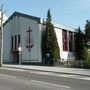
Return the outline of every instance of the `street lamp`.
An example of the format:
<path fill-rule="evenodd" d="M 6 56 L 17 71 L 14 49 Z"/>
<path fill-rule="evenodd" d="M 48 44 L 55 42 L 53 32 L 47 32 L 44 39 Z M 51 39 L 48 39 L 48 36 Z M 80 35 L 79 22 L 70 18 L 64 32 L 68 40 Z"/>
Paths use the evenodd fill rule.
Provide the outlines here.
<path fill-rule="evenodd" d="M 46 54 L 46 64 L 50 63 L 49 62 L 50 57 L 50 53 L 48 51 Z"/>
<path fill-rule="evenodd" d="M 46 57 L 49 58 L 50 57 L 50 53 L 46 53 Z"/>
<path fill-rule="evenodd" d="M 19 65 L 21 65 L 21 59 L 20 55 L 22 51 L 22 50 L 21 46 L 18 47 L 18 51 L 19 61 Z"/>

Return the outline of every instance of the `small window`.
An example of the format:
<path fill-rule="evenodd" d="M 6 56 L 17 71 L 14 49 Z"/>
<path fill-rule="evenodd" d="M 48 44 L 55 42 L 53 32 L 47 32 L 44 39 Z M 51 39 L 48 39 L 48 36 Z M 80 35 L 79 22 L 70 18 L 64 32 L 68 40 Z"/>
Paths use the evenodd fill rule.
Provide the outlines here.
<path fill-rule="evenodd" d="M 20 37 L 20 33 L 18 36 L 18 48 L 21 42 Z"/>
<path fill-rule="evenodd" d="M 13 37 L 12 35 L 11 41 L 12 51 L 13 49 Z"/>
<path fill-rule="evenodd" d="M 17 36 L 15 34 L 15 51 L 17 48 Z"/>
<path fill-rule="evenodd" d="M 63 51 L 67 51 L 68 50 L 67 43 L 67 31 L 65 30 L 62 31 L 62 35 L 63 47 Z"/>
<path fill-rule="evenodd" d="M 72 47 L 73 43 L 73 33 L 71 32 L 69 32 L 69 51 L 71 52 L 73 49 L 73 45 Z"/>

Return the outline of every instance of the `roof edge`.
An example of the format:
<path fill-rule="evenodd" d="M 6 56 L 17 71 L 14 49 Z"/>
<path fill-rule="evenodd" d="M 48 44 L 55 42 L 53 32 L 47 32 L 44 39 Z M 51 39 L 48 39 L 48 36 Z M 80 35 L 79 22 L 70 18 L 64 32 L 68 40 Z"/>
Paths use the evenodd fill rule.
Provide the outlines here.
<path fill-rule="evenodd" d="M 28 18 L 39 22 L 37 23 L 40 23 L 40 18 L 38 17 L 33 16 L 22 13 L 18 12 L 15 11 L 4 23 L 3 25 L 5 25 L 15 16 L 19 16 Z"/>

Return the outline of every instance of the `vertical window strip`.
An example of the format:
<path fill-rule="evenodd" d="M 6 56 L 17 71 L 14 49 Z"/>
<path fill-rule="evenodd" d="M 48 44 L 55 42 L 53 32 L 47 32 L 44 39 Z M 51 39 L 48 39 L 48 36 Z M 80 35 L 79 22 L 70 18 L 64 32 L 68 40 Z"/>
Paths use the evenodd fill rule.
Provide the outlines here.
<path fill-rule="evenodd" d="M 12 38 L 11 45 L 12 43 L 11 47 L 12 45 L 12 51 L 13 49 L 13 35 Z"/>
<path fill-rule="evenodd" d="M 62 32 L 63 36 L 62 34 L 63 38 L 63 51 L 67 51 L 67 47 L 68 49 L 67 44 L 67 32 L 68 31 L 64 30 Z"/>
<path fill-rule="evenodd" d="M 72 44 L 73 45 L 72 37 L 73 39 L 73 33 L 71 32 L 69 32 L 69 51 L 72 52 L 73 48 Z"/>
<path fill-rule="evenodd" d="M 15 51 L 17 48 L 17 36 L 15 34 Z"/>
<path fill-rule="evenodd" d="M 19 46 L 21 41 L 20 37 L 21 38 L 19 33 L 18 38 L 18 48 Z"/>

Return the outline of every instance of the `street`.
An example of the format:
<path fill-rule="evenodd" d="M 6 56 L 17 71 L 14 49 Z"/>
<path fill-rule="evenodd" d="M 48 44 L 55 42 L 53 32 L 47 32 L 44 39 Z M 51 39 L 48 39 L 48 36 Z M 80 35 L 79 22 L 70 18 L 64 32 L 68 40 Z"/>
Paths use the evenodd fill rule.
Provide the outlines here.
<path fill-rule="evenodd" d="M 46 72 L 40 71 L 26 70 L 20 69 L 10 68 L 0 67 L 0 90 L 90 90 L 90 77 L 84 76 L 75 75 L 63 74 L 58 73 Z"/>

